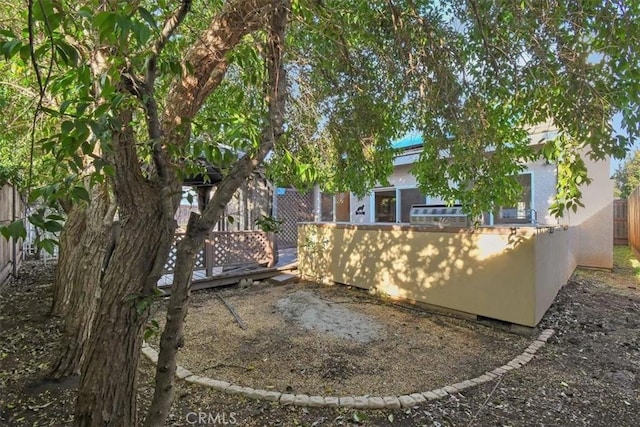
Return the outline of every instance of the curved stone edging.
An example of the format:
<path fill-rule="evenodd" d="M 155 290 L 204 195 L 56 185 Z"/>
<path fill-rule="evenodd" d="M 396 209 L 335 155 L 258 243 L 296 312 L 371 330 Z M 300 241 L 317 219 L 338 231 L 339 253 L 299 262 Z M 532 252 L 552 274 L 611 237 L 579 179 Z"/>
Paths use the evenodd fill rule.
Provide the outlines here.
<path fill-rule="evenodd" d="M 457 393 L 474 386 L 494 380 L 512 370 L 520 368 L 528 363 L 539 349 L 543 347 L 555 331 L 551 329 L 546 329 L 539 336 L 525 351 L 504 365 L 475 378 L 440 388 L 420 393 L 396 396 L 345 396 L 341 397 L 311 396 L 304 394 L 289 394 L 239 386 L 230 383 L 196 375 L 181 366 L 177 366 L 176 377 L 190 383 L 205 386 L 222 392 L 241 395 L 248 398 L 277 402 L 283 405 L 291 405 L 307 407 L 339 407 L 365 409 L 384 409 L 407 408 L 423 402 L 439 399 L 453 393 Z M 141 352 L 156 365 L 158 360 L 158 353 L 145 342 Z"/>

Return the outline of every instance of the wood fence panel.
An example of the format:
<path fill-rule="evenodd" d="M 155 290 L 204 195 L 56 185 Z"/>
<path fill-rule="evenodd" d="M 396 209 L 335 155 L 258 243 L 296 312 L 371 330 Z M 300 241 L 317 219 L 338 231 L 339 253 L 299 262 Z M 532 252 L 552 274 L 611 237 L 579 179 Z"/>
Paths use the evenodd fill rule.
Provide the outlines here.
<path fill-rule="evenodd" d="M 4 237 L 0 236 L 0 284 L 4 282 L 9 275 L 16 275 L 20 267 L 23 257 L 22 244 L 21 240 L 15 242 L 12 240 L 7 241 Z M 9 184 L 5 184 L 0 189 L 0 225 L 7 225 L 16 220 L 22 218 L 22 202 L 15 188 Z"/>
<path fill-rule="evenodd" d="M 265 265 L 270 267 L 275 264 L 275 257 L 273 233 L 268 233 L 260 231 L 236 231 L 234 232 L 212 232 L 209 239 L 205 243 L 205 263 L 207 267 L 207 275 L 210 275 L 210 269 L 214 267 L 225 266 L 236 266 L 252 264 L 256 264 Z"/>
<path fill-rule="evenodd" d="M 621 199 L 616 199 L 613 206 L 614 210 L 613 226 L 614 228 L 613 232 L 614 244 L 619 245 L 624 245 L 628 244 L 628 204 L 627 200 Z"/>
<path fill-rule="evenodd" d="M 640 187 L 637 187 L 630 195 L 627 200 L 628 201 L 627 208 L 628 242 L 635 251 L 640 251 Z"/>

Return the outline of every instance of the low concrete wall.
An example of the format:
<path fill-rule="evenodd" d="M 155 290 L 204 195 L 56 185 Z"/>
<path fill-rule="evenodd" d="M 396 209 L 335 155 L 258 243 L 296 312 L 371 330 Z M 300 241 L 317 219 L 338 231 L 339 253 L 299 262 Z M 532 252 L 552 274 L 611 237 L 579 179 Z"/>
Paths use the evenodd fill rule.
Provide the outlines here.
<path fill-rule="evenodd" d="M 336 282 L 376 291 L 394 298 L 424 303 L 528 326 L 535 326 L 573 270 L 569 261 L 569 249 L 570 231 L 558 227 L 532 228 L 502 228 L 484 227 L 473 231 L 448 228 L 441 229 L 424 227 L 389 225 L 317 224 L 306 223 L 299 226 L 298 256 L 299 269 L 304 277 L 323 282 Z"/>

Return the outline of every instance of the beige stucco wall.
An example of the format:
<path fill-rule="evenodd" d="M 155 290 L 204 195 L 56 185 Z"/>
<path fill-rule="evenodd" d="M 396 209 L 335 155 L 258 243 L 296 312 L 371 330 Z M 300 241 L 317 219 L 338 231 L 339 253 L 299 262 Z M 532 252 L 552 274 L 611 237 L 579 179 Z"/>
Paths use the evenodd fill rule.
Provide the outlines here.
<path fill-rule="evenodd" d="M 302 224 L 299 227 L 299 269 L 304 277 L 315 280 L 341 283 L 377 291 L 394 298 L 420 302 L 529 326 L 537 324 L 570 274 L 567 263 L 569 232 L 557 228 L 552 235 L 548 229 L 521 228 L 517 229 L 482 228 L 476 231 L 426 228 L 390 225 Z"/>
<path fill-rule="evenodd" d="M 562 219 L 577 230 L 570 249 L 577 258 L 577 263 L 582 266 L 605 268 L 613 268 L 613 194 L 614 182 L 610 177 L 610 159 L 594 161 L 584 156 L 585 163 L 592 181 L 590 185 L 583 185 L 581 189 L 583 194 L 582 200 L 584 207 L 579 209 L 574 213 L 569 213 Z"/>
<path fill-rule="evenodd" d="M 564 286 L 576 267 L 576 258 L 571 255 L 570 248 L 571 237 L 575 230 L 564 228 L 552 228 L 536 234 L 535 241 L 535 251 L 533 261 L 535 265 L 535 324 L 539 322 L 555 298 L 560 288 Z"/>

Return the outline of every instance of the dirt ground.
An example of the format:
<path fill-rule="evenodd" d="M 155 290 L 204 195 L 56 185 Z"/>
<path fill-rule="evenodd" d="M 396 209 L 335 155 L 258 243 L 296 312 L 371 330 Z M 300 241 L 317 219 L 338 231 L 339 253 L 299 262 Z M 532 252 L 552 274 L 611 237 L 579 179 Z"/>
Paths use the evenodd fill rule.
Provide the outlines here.
<path fill-rule="evenodd" d="M 380 396 L 406 394 L 431 390 L 478 376 L 507 362 L 526 348 L 530 340 L 495 328 L 455 318 L 404 309 L 375 297 L 362 290 L 343 286 L 322 286 L 307 282 L 284 285 L 259 284 L 246 289 L 231 289 L 220 292 L 206 291 L 194 293 L 185 329 L 185 346 L 179 357 L 178 363 L 198 375 L 211 377 L 248 387 L 312 395 L 365 395 Z M 218 297 L 218 292 L 231 305 L 247 328 L 242 330 L 226 306 Z M 160 323 L 167 316 L 163 309 L 155 315 Z"/>
<path fill-rule="evenodd" d="M 306 284 L 224 291 L 223 296 L 234 307 L 248 327 L 243 331 L 213 292 L 194 293 L 187 326 L 187 348 L 180 362 L 220 379 L 235 379 L 253 387 L 290 388 L 296 392 L 330 389 L 337 394 L 358 390 L 387 390 L 392 394 L 445 384 L 500 364 L 521 352 L 527 339 L 473 322 L 403 309 L 377 300 L 360 291 Z M 556 334 L 528 365 L 495 381 L 407 410 L 370 410 L 284 407 L 268 402 L 253 401 L 178 382 L 177 396 L 168 425 L 319 426 L 367 425 L 372 426 L 640 426 L 640 265 L 626 248 L 617 248 L 614 272 L 579 270 L 559 294 L 539 328 L 555 328 Z M 0 288 L 0 426 L 69 425 L 72 421 L 75 380 L 56 385 L 41 381 L 57 351 L 61 322 L 47 316 L 52 294 L 52 266 L 25 262 L 20 278 Z M 333 336 L 327 331 L 304 329 L 301 313 L 287 316 L 278 302 L 299 291 L 321 305 L 342 307 L 361 314 L 377 333 L 367 342 Z M 139 408 L 142 416 L 152 393 L 152 366 L 144 359 L 139 368 Z M 305 340 L 310 336 L 324 336 L 325 341 Z M 250 296 L 256 297 L 252 306 L 244 307 Z M 264 338 L 278 336 L 277 341 L 265 342 Z M 316 320 L 327 316 L 315 313 Z"/>

